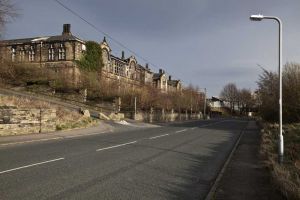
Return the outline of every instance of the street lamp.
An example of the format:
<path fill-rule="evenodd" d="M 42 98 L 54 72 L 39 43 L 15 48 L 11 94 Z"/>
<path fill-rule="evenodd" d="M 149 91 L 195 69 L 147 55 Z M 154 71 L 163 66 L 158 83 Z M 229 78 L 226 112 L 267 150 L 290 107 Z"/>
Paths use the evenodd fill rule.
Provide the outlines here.
<path fill-rule="evenodd" d="M 279 76 L 279 141 L 278 145 L 279 157 L 279 163 L 282 163 L 283 161 L 284 149 L 284 141 L 282 133 L 282 24 L 281 20 L 277 17 L 273 16 L 265 16 L 258 14 L 260 15 L 252 15 L 250 16 L 250 20 L 255 21 L 260 21 L 264 19 L 271 19 L 277 21 L 279 26 L 279 50 L 278 54 L 279 58 L 279 66 L 278 70 Z"/>

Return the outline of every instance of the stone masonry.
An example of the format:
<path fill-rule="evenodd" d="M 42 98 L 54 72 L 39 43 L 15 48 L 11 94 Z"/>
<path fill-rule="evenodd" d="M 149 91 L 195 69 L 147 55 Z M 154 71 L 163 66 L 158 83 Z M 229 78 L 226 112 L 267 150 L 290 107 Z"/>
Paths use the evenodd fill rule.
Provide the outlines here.
<path fill-rule="evenodd" d="M 0 136 L 13 135 L 48 132 L 55 131 L 56 129 L 56 109 L 28 109 L 6 108 L 0 108 Z"/>

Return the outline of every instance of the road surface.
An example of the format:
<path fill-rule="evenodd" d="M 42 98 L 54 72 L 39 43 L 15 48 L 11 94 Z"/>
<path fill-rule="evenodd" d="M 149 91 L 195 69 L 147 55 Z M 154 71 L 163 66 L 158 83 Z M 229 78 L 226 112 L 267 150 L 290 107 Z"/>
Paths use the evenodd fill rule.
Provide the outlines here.
<path fill-rule="evenodd" d="M 182 123 L 176 123 L 154 128 L 134 129 L 125 129 L 110 133 L 58 140 L 13 145 L 0 147 L 0 200 L 13 199 L 113 199 L 150 199 L 204 199 L 242 131 L 247 127 L 248 121 L 239 119 L 217 119 L 215 120 L 186 122 Z"/>

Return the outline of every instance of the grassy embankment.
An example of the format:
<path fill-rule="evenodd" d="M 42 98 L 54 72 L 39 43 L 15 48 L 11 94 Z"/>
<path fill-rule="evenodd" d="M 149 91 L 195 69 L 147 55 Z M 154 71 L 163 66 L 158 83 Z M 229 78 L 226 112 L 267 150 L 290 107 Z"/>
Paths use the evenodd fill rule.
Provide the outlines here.
<path fill-rule="evenodd" d="M 278 157 L 278 125 L 274 125 L 266 123 L 261 131 L 263 132 L 261 149 L 263 154 L 267 156 L 267 164 L 271 171 L 274 185 L 278 188 L 287 199 L 300 199 L 300 123 L 291 124 L 283 126 L 284 132 L 284 151 L 284 163 L 281 165 L 277 163 Z"/>
<path fill-rule="evenodd" d="M 88 117 L 86 117 L 79 113 L 79 112 L 67 110 L 67 109 L 54 105 L 52 105 L 46 102 L 34 100 L 28 98 L 24 98 L 11 96 L 0 96 L 0 105 L 3 106 L 13 106 L 19 108 L 42 108 L 46 109 L 49 108 L 56 109 L 57 120 L 56 123 L 56 129 L 59 130 L 67 130 L 72 129 L 89 127 L 97 124 L 98 120 Z"/>

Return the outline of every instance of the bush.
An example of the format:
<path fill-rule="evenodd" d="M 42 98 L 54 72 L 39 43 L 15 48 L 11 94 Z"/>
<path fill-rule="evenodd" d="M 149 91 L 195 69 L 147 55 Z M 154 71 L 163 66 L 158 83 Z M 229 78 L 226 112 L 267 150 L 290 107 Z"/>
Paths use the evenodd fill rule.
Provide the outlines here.
<path fill-rule="evenodd" d="M 300 69 L 300 65 L 295 63 L 288 63 L 284 65 L 283 76 L 283 121 L 286 122 L 298 122 L 300 119 Z M 278 79 L 278 74 L 273 72 L 268 71 L 263 68 L 263 72 L 260 76 L 258 82 L 258 92 L 260 103 L 260 107 L 259 112 L 263 119 L 267 121 L 272 122 L 278 121 L 279 110 L 278 101 L 279 94 Z"/>

